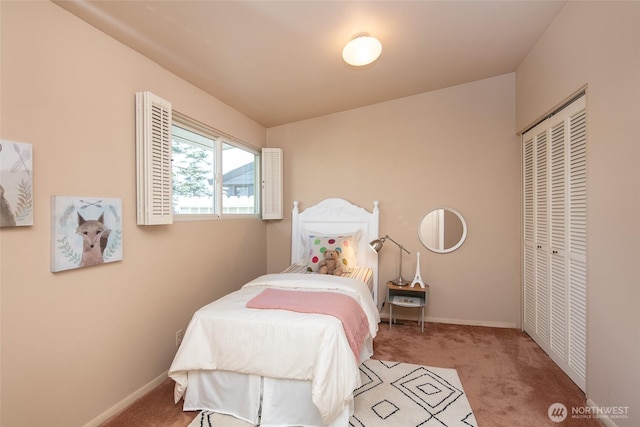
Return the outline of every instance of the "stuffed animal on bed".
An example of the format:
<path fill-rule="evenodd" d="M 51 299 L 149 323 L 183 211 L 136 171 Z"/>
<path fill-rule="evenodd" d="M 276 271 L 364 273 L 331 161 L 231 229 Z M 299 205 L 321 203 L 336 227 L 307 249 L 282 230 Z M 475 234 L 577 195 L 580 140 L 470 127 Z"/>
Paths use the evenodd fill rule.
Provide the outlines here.
<path fill-rule="evenodd" d="M 338 276 L 342 276 L 346 271 L 340 264 L 339 258 L 340 256 L 339 252 L 335 250 L 326 250 L 323 255 L 324 259 L 320 262 L 319 267 L 319 274 L 329 274 Z"/>

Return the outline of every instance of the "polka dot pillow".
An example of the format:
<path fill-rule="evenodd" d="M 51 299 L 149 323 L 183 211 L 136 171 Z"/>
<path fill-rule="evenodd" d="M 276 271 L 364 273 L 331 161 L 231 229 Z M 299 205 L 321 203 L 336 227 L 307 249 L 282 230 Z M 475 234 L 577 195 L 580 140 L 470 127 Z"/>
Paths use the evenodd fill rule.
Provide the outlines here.
<path fill-rule="evenodd" d="M 327 250 L 335 250 L 340 254 L 339 261 L 345 268 L 352 268 L 357 266 L 356 252 L 357 248 L 357 242 L 353 235 L 323 236 L 309 235 L 307 243 L 307 251 L 308 259 L 307 266 L 314 272 L 318 272 L 320 263 L 324 258 L 324 252 Z"/>

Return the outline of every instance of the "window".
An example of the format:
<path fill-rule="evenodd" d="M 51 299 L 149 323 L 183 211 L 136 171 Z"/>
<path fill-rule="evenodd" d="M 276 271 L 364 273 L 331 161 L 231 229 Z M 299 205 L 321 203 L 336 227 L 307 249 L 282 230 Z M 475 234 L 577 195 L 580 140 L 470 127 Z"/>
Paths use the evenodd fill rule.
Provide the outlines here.
<path fill-rule="evenodd" d="M 257 151 L 215 131 L 178 114 L 174 111 L 172 130 L 172 149 L 173 213 L 179 217 L 186 218 L 206 218 L 239 215 L 258 216 L 259 201 L 255 194 L 258 188 L 259 164 L 259 156 Z"/>

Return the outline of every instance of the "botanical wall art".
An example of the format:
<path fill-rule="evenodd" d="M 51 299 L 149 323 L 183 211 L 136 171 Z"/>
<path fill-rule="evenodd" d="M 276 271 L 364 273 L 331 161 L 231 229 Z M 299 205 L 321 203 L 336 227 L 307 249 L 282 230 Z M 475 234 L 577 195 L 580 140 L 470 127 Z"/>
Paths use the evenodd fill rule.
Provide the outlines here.
<path fill-rule="evenodd" d="M 0 140 L 0 227 L 27 226 L 33 225 L 32 166 L 32 144 Z"/>
<path fill-rule="evenodd" d="M 122 199 L 116 198 L 81 197 L 51 196 L 52 231 L 51 244 L 51 271 L 56 272 L 122 260 Z"/>

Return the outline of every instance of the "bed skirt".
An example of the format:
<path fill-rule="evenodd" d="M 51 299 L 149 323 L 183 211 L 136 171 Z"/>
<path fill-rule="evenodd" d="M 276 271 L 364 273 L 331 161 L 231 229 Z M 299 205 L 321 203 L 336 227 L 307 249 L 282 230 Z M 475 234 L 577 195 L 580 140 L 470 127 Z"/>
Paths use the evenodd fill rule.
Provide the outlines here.
<path fill-rule="evenodd" d="M 311 381 L 271 378 L 226 371 L 189 371 L 188 376 L 189 385 L 184 396 L 184 411 L 205 410 L 230 415 L 252 424 L 266 427 L 285 426 L 324 426 L 319 411 L 312 402 L 311 391 Z M 353 413 L 353 400 L 350 405 L 343 410 L 331 423 L 328 427 L 343 427 L 349 424 L 349 418 Z"/>

